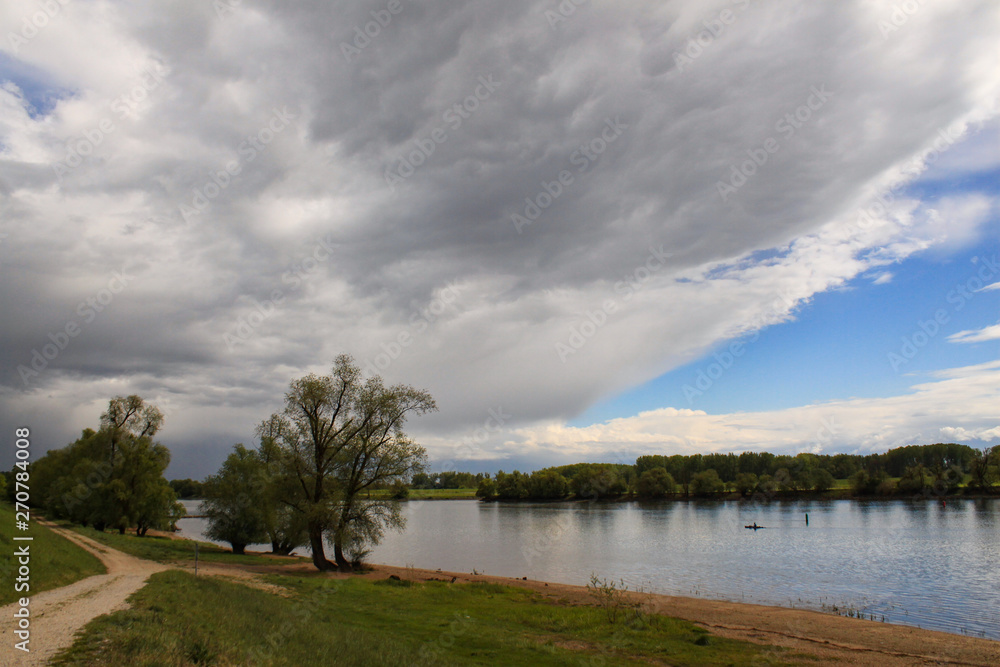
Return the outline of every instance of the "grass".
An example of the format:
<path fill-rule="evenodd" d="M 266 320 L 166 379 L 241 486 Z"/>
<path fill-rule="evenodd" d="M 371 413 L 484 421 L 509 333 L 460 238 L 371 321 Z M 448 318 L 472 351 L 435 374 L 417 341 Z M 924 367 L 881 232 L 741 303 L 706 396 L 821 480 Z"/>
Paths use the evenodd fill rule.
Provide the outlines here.
<path fill-rule="evenodd" d="M 149 535 L 142 537 L 127 533 L 123 535 L 113 532 L 100 532 L 94 529 L 67 524 L 66 526 L 85 536 L 136 557 L 163 563 L 194 561 L 194 540 L 179 540 Z M 200 561 L 253 565 L 280 565 L 284 563 L 298 563 L 298 559 L 280 559 L 275 557 L 249 554 L 235 555 L 231 550 L 206 542 L 198 542 L 198 557 Z"/>
<path fill-rule="evenodd" d="M 0 571 L 4 584 L 0 591 L 0 607 L 23 597 L 33 595 L 39 592 L 64 586 L 89 576 L 106 573 L 106 569 L 98 558 L 37 522 L 31 517 L 29 531 L 16 531 L 17 535 L 34 537 L 32 541 L 13 541 L 15 518 L 14 506 L 6 502 L 0 502 Z M 14 551 L 24 544 L 30 545 L 30 592 L 19 592 L 15 590 L 15 572 L 19 564 L 15 562 Z"/>
<path fill-rule="evenodd" d="M 796 657 L 775 648 L 723 639 L 687 622 L 658 616 L 639 624 L 610 624 L 601 608 L 555 604 L 530 591 L 491 584 L 412 583 L 407 581 L 270 576 L 267 580 L 289 590 L 287 597 L 234 583 L 170 570 L 153 576 L 147 586 L 131 597 L 131 609 L 98 618 L 85 628 L 76 644 L 55 660 L 56 665 L 422 665 L 638 665 L 652 659 L 673 665 L 780 665 Z"/>

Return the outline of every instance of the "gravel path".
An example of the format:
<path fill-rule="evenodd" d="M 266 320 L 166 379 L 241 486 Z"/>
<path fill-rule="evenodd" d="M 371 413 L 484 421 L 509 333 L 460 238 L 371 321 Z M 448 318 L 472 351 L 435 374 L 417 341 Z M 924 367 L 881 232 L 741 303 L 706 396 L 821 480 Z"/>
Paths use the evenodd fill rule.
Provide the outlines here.
<path fill-rule="evenodd" d="M 75 634 L 96 617 L 128 607 L 126 600 L 133 593 L 141 588 L 152 574 L 168 569 L 165 565 L 137 558 L 107 547 L 76 533 L 48 524 L 49 528 L 98 557 L 107 568 L 107 574 L 93 576 L 63 587 L 31 595 L 30 654 L 15 649 L 13 614 L 18 607 L 16 602 L 0 609 L 2 621 L 2 644 L 0 648 L 0 666 L 44 665 L 60 650 L 72 645 Z"/>

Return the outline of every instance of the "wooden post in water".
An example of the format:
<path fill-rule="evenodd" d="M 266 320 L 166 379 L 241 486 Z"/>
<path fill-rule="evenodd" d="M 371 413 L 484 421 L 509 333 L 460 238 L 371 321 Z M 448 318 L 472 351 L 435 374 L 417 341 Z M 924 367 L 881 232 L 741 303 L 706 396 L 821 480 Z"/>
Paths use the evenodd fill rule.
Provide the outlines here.
<path fill-rule="evenodd" d="M 807 512 L 805 515 L 805 521 L 807 527 L 809 524 L 809 517 Z"/>

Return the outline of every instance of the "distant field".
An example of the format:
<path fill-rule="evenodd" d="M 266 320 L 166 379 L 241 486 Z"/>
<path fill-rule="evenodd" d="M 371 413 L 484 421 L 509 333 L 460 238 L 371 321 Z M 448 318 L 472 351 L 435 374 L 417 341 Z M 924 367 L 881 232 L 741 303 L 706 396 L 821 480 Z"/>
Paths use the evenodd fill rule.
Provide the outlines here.
<path fill-rule="evenodd" d="M 89 576 L 106 573 L 106 569 L 98 558 L 35 521 L 35 516 L 31 517 L 29 532 L 14 531 L 15 513 L 13 505 L 0 501 L 0 575 L 4 583 L 0 591 L 0 607 L 25 596 L 29 597 L 39 592 L 64 586 Z M 27 593 L 14 590 L 16 563 L 13 555 L 16 548 L 23 544 L 30 544 L 30 576 L 31 590 Z M 30 542 L 14 542 L 11 537 L 14 533 L 34 537 Z"/>
<path fill-rule="evenodd" d="M 286 597 L 217 579 L 170 571 L 152 575 L 148 585 L 130 598 L 132 608 L 97 619 L 86 626 L 76 644 L 52 664 L 61 665 L 234 665 L 238 664 L 299 665 L 637 665 L 650 663 L 677 665 L 779 665 L 792 663 L 797 655 L 778 649 L 720 638 L 690 623 L 666 617 L 641 616 L 611 624 L 602 608 L 560 605 L 527 590 L 483 583 L 459 584 L 436 582 L 413 584 L 409 581 L 311 578 L 272 576 L 267 580 L 288 590 Z"/>
<path fill-rule="evenodd" d="M 475 499 L 476 489 L 410 489 L 407 500 L 448 499 Z M 382 499 L 389 497 L 390 492 L 386 490 L 372 492 L 371 497 Z"/>

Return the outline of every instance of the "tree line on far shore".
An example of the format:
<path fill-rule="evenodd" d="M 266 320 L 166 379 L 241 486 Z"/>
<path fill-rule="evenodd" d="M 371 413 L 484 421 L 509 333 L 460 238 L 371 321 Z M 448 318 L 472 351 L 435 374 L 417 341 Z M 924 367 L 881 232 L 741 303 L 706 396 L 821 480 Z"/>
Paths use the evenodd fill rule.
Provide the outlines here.
<path fill-rule="evenodd" d="M 675 456 L 650 455 L 638 457 L 634 465 L 620 464 L 582 463 L 548 468 L 529 473 L 501 471 L 480 481 L 475 495 L 485 500 L 554 500 L 572 497 L 584 499 L 694 497 L 716 497 L 735 494 L 741 497 L 768 497 L 806 493 L 826 493 L 837 487 L 837 480 L 849 480 L 848 489 L 855 496 L 938 496 L 954 494 L 963 488 L 973 492 L 992 493 L 1000 482 L 1000 446 L 979 450 L 965 445 L 940 443 L 894 448 L 884 453 L 864 455 L 846 454 L 824 455 L 804 453 L 793 456 L 760 452 Z"/>

